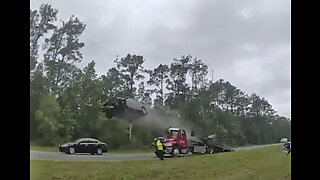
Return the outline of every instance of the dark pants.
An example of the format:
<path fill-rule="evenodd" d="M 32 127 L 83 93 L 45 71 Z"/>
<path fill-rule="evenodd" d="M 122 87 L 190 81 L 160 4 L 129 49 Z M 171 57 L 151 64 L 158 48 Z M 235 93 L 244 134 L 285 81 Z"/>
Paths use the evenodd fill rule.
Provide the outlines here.
<path fill-rule="evenodd" d="M 156 150 L 155 153 L 159 159 L 163 160 L 164 158 L 164 151 L 162 150 Z"/>
<path fill-rule="evenodd" d="M 288 156 L 290 154 L 291 150 L 292 149 L 288 149 L 287 154 Z"/>

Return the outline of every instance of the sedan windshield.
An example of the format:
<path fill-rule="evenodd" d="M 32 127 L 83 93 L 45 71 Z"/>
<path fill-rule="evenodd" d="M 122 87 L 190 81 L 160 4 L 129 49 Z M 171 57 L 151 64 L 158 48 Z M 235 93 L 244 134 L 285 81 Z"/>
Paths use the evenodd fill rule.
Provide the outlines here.
<path fill-rule="evenodd" d="M 76 142 L 74 143 L 78 143 L 82 140 L 84 139 L 78 139 L 74 141 Z"/>

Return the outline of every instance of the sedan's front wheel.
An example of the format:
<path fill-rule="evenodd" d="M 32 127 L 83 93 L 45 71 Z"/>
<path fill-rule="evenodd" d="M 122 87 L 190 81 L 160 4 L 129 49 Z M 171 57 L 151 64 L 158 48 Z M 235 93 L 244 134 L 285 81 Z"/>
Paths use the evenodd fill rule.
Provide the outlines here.
<path fill-rule="evenodd" d="M 69 148 L 69 153 L 73 155 L 74 153 L 75 155 L 75 149 L 72 147 Z"/>
<path fill-rule="evenodd" d="M 97 155 L 102 155 L 102 150 L 103 149 L 99 148 L 97 150 Z"/>

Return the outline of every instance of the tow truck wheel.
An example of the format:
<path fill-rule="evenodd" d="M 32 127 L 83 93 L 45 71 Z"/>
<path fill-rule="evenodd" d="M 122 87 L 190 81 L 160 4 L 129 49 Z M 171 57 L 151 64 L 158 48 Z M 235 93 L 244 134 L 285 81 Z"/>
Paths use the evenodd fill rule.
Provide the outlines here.
<path fill-rule="evenodd" d="M 190 153 L 190 149 L 188 148 L 186 152 L 186 154 L 189 154 Z"/>
<path fill-rule="evenodd" d="M 210 151 L 210 154 L 214 154 L 214 150 L 212 148 Z"/>
<path fill-rule="evenodd" d="M 176 146 L 174 149 L 173 147 L 172 153 L 172 157 L 178 157 L 180 153 L 180 151 Z"/>
<path fill-rule="evenodd" d="M 214 150 L 210 148 L 208 149 L 207 149 L 206 153 L 209 154 L 214 154 Z"/>
<path fill-rule="evenodd" d="M 190 151 L 192 154 L 196 154 L 198 153 L 194 152 L 194 148 L 192 147 L 190 150 Z"/>

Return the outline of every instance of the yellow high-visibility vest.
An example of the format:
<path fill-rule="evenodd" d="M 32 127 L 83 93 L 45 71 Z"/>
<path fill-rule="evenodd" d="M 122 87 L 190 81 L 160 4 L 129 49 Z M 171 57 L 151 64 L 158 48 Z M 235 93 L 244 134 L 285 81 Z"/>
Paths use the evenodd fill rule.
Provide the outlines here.
<path fill-rule="evenodd" d="M 159 150 L 163 150 L 163 148 L 162 144 L 160 140 L 158 140 L 156 144 L 157 146 L 158 151 Z"/>

